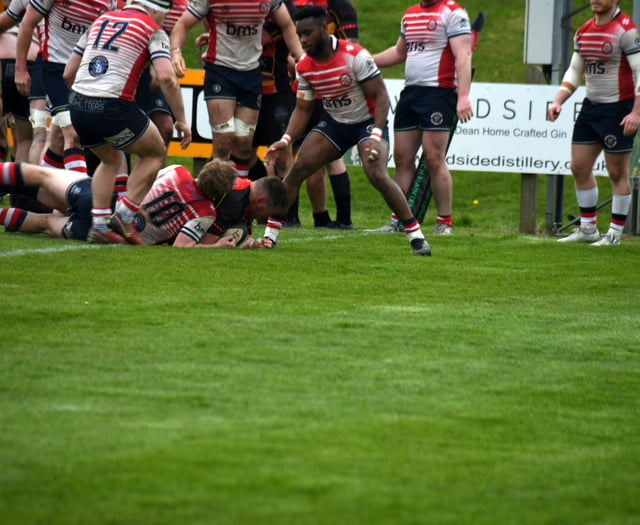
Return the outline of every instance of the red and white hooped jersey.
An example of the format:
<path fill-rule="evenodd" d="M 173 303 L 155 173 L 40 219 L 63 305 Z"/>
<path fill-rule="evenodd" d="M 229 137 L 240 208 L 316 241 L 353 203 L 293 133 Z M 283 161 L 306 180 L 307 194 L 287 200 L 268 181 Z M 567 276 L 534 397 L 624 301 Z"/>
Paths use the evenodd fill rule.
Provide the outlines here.
<path fill-rule="evenodd" d="M 174 0 L 171 9 L 167 12 L 162 23 L 162 27 L 169 35 L 173 28 L 182 14 L 187 8 L 189 4 L 189 0 Z"/>
<path fill-rule="evenodd" d="M 586 95 L 589 100 L 596 103 L 609 103 L 635 98 L 634 75 L 625 56 L 640 53 L 640 36 L 637 28 L 630 17 L 618 10 L 612 20 L 604 25 L 596 25 L 595 17 L 578 29 L 574 38 L 574 50 L 583 58 L 586 87 Z"/>
<path fill-rule="evenodd" d="M 44 60 L 55 63 L 66 63 L 71 55 L 74 46 L 82 35 L 86 33 L 93 22 L 102 14 L 117 9 L 116 0 L 31 0 L 30 5 L 45 17 L 44 34 L 41 43 L 41 49 Z"/>
<path fill-rule="evenodd" d="M 370 53 L 360 45 L 330 36 L 332 47 L 334 51 L 333 57 L 327 61 L 320 62 L 305 54 L 296 65 L 296 75 L 299 92 L 310 91 L 321 98 L 324 108 L 337 122 L 351 124 L 362 122 L 371 118 L 374 111 L 374 100 L 367 98 L 360 84 L 380 75 L 380 71 L 376 65 Z"/>
<path fill-rule="evenodd" d="M 22 20 L 30 3 L 30 0 L 11 0 L 6 10 L 8 16 L 17 22 L 18 25 L 6 31 L 8 33 L 18 34 L 19 24 Z M 32 38 L 32 41 L 39 44 L 43 37 L 44 31 L 44 19 L 37 24 L 35 33 Z"/>
<path fill-rule="evenodd" d="M 85 96 L 134 100 L 135 93 L 141 73 L 150 61 L 160 58 L 170 59 L 168 34 L 141 8 L 136 6 L 126 6 L 122 11 L 106 13 L 97 19 L 90 29 L 87 36 L 82 38 L 73 51 L 82 55 L 82 60 L 75 78 L 73 90 Z"/>
<path fill-rule="evenodd" d="M 401 22 L 401 30 L 400 35 L 406 43 L 407 49 L 407 55 L 405 65 L 405 85 L 412 85 L 455 88 L 457 84 L 455 68 L 455 59 L 449 43 L 449 39 L 462 35 L 471 34 L 470 22 L 468 14 L 464 8 L 452 0 L 442 0 L 428 7 L 423 7 L 419 4 L 413 6 L 406 10 Z"/>
<path fill-rule="evenodd" d="M 214 203 L 200 194 L 195 186 L 195 180 L 184 166 L 176 165 L 171 165 L 160 171 L 152 187 L 143 200 L 136 221 L 141 237 L 145 245 L 154 244 L 171 243 L 184 226 L 191 220 L 190 229 L 197 242 L 216 218 Z M 198 227 L 198 222 L 202 222 L 202 226 Z"/>
<path fill-rule="evenodd" d="M 282 0 L 227 0 L 223 2 L 219 0 L 193 0 L 187 8 L 192 15 L 199 19 L 205 18 L 210 28 L 209 35 L 209 44 L 205 55 L 203 59 L 208 62 L 230 68 L 239 71 L 248 71 L 259 67 L 259 62 L 262 51 L 262 28 L 268 15 L 279 8 L 284 8 Z"/>

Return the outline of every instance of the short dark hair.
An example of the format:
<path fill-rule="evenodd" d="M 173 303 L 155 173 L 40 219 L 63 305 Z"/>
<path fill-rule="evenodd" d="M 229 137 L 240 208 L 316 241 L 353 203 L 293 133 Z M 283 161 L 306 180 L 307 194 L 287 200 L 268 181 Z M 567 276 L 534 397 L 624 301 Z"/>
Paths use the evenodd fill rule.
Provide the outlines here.
<path fill-rule="evenodd" d="M 278 209 L 284 210 L 285 214 L 289 206 L 289 194 L 284 184 L 280 178 L 276 176 L 268 176 L 257 180 L 256 182 L 257 188 L 266 198 L 267 204 Z"/>
<path fill-rule="evenodd" d="M 303 7 L 296 11 L 294 15 L 294 19 L 296 22 L 304 19 L 311 18 L 316 19 L 317 22 L 322 23 L 326 22 L 327 18 L 327 13 L 326 9 L 322 6 L 318 5 L 308 5 Z"/>

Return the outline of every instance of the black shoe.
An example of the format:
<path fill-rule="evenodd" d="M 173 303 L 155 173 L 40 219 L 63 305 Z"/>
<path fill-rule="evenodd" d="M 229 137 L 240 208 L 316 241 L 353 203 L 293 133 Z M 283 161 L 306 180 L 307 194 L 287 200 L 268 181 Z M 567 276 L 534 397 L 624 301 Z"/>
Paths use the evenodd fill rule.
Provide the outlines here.
<path fill-rule="evenodd" d="M 292 217 L 287 219 L 285 222 L 284 227 L 293 228 L 297 228 L 301 226 L 301 225 L 300 221 L 298 217 Z"/>
<path fill-rule="evenodd" d="M 413 255 L 422 256 L 431 256 L 431 250 L 429 245 L 425 238 L 417 238 L 412 240 L 411 239 L 411 244 Z"/>
<path fill-rule="evenodd" d="M 348 224 L 343 223 L 336 221 L 331 221 L 325 226 L 324 227 L 331 229 L 352 230 L 356 230 L 356 228 L 352 223 Z"/>

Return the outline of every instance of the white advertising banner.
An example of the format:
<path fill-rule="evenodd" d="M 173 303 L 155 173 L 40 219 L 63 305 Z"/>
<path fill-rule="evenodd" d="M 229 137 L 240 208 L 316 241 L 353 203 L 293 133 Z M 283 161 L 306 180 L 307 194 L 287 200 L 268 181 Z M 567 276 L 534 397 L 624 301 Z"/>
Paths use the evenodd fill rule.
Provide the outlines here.
<path fill-rule="evenodd" d="M 446 158 L 450 169 L 460 171 L 550 174 L 570 174 L 570 154 L 573 123 L 579 112 L 585 93 L 584 87 L 580 87 L 564 105 L 560 117 L 554 122 L 546 121 L 546 113 L 557 92 L 558 86 L 484 83 L 474 82 L 471 89 L 471 97 L 475 116 L 467 123 L 458 125 Z M 391 100 L 389 126 L 392 152 L 393 148 L 393 115 L 403 84 L 402 80 L 389 79 L 385 81 Z M 598 175 L 606 175 L 604 158 L 601 153 L 593 170 Z M 350 164 L 362 164 L 356 152 L 352 149 L 344 159 Z M 394 166 L 392 157 L 388 166 Z"/>

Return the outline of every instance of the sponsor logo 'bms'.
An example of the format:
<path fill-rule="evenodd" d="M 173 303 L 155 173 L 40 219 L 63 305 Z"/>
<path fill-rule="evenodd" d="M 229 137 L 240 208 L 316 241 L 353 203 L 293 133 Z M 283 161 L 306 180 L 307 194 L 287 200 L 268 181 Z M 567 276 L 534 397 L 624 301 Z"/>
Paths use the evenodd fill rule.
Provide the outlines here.
<path fill-rule="evenodd" d="M 338 122 L 350 124 L 362 122 L 371 118 L 374 110 L 374 100 L 365 96 L 360 84 L 377 76 L 380 72 L 369 52 L 359 45 L 331 37 L 335 52 L 332 58 L 325 62 L 318 62 L 306 54 L 296 65 L 298 88 L 301 91 L 309 90 L 322 97 L 324 109 Z"/>
<path fill-rule="evenodd" d="M 271 10 L 280 7 L 282 0 L 227 0 L 223 2 L 212 0 L 193 0 L 187 9 L 198 19 L 206 19 L 210 28 L 210 37 L 207 51 L 203 59 L 213 64 L 224 66 L 239 71 L 248 71 L 259 67 L 259 61 L 262 50 L 262 27 Z"/>

